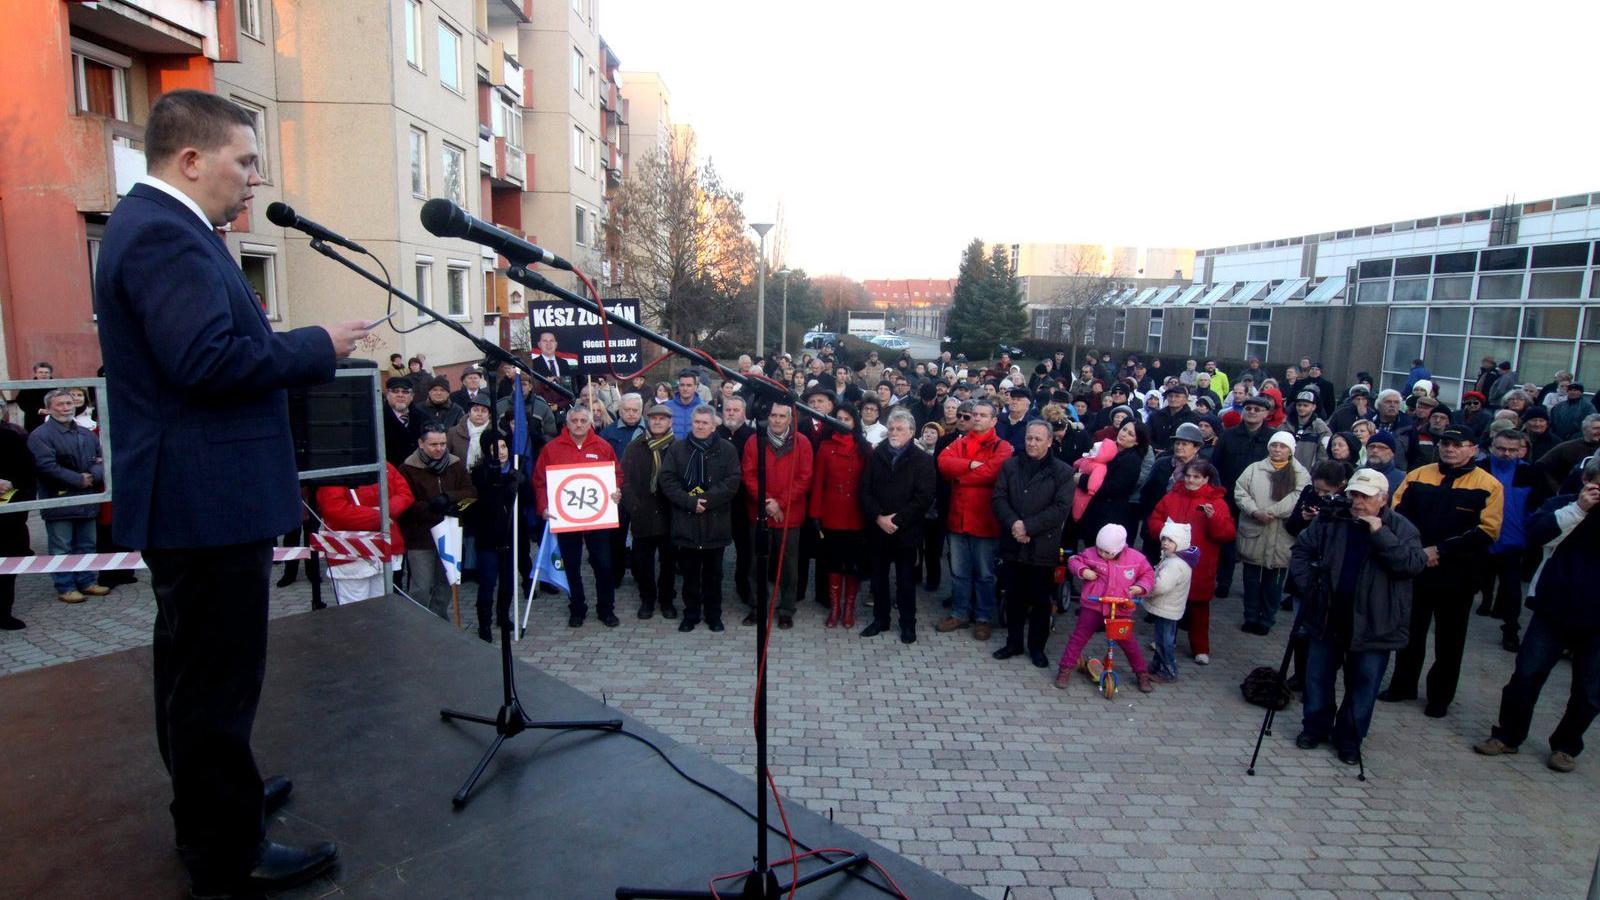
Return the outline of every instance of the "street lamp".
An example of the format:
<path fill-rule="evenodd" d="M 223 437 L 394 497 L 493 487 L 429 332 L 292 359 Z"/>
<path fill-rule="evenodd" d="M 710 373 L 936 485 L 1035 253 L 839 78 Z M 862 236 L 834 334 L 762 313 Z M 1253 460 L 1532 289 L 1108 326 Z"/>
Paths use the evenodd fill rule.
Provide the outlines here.
<path fill-rule="evenodd" d="M 765 271 L 765 237 L 769 230 L 775 226 L 771 223 L 753 223 L 749 226 L 759 235 L 758 287 L 756 334 L 756 356 L 758 360 L 764 358 L 764 293 Z"/>
<path fill-rule="evenodd" d="M 787 290 L 789 278 L 793 271 L 786 267 L 779 270 L 775 274 L 783 277 L 782 302 L 782 314 L 780 328 L 780 345 L 779 350 L 780 356 L 787 352 Z"/>

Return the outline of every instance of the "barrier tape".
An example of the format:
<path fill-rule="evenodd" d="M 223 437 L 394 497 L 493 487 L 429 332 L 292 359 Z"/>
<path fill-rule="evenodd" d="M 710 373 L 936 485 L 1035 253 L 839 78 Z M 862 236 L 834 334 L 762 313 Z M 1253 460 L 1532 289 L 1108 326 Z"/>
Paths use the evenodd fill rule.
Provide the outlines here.
<path fill-rule="evenodd" d="M 0 557 L 0 575 L 41 574 L 145 569 L 140 552 L 125 552 L 44 556 Z M 273 562 L 308 560 L 314 551 L 325 553 L 328 557 L 346 560 L 354 558 L 381 561 L 389 555 L 389 544 L 386 536 L 376 532 L 314 532 L 309 536 L 313 547 L 296 547 L 274 548 Z"/>

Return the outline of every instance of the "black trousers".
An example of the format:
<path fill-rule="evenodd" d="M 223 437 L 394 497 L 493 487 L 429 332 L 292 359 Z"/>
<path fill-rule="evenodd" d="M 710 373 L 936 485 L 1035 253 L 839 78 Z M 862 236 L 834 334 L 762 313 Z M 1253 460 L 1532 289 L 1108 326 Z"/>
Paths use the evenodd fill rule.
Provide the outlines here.
<path fill-rule="evenodd" d="M 944 543 L 945 525 L 941 518 L 924 520 L 919 559 L 921 575 L 930 590 L 938 589 L 942 580 L 942 559 Z"/>
<path fill-rule="evenodd" d="M 144 554 L 157 604 L 153 647 L 156 726 L 159 750 L 172 780 L 174 799 L 171 805 L 180 852 L 196 887 L 229 882 L 248 873 L 264 835 L 262 783 L 249 743 L 264 677 L 273 540 L 247 544 L 187 550 L 147 550 Z"/>
<path fill-rule="evenodd" d="M 1054 598 L 1054 566 L 1041 566 L 1007 561 L 1005 567 L 1008 573 L 1004 593 L 1007 616 L 1007 647 L 1026 650 L 1031 655 L 1043 653 L 1050 631 L 1050 620 Z"/>
<path fill-rule="evenodd" d="M 1485 600 L 1490 602 L 1494 616 L 1502 621 L 1502 631 L 1509 636 L 1514 636 L 1520 633 L 1520 619 L 1523 607 L 1523 592 L 1522 575 L 1524 550 L 1512 550 L 1489 555 L 1489 568 L 1483 587 Z"/>
<path fill-rule="evenodd" d="M 676 598 L 676 570 L 675 549 L 671 545 L 669 536 L 663 534 L 649 537 L 634 536 L 630 553 L 630 562 L 643 607 L 670 606 Z"/>
<path fill-rule="evenodd" d="M 1459 574 L 1441 578 L 1437 568 L 1425 570 L 1415 581 L 1408 645 L 1397 652 L 1389 692 L 1403 698 L 1416 695 L 1423 662 L 1425 658 L 1430 624 L 1434 625 L 1434 662 L 1427 675 L 1427 704 L 1441 709 L 1452 702 L 1457 688 L 1474 595 L 1473 580 Z"/>
<path fill-rule="evenodd" d="M 871 544 L 871 588 L 876 601 L 872 611 L 875 626 L 885 630 L 890 627 L 891 605 L 888 598 L 893 597 L 893 606 L 898 609 L 901 633 L 914 633 L 916 621 L 916 595 L 917 581 L 914 571 L 918 550 L 917 546 L 900 547 L 879 539 Z M 894 573 L 894 589 L 891 595 L 889 582 L 891 567 Z"/>
<path fill-rule="evenodd" d="M 826 573 L 821 558 L 821 547 L 822 539 L 817 528 L 803 523 L 795 530 L 799 532 L 799 554 L 795 595 L 797 601 L 803 599 L 806 594 L 812 563 L 816 562 L 817 573 L 812 587 L 814 598 L 819 604 L 827 605 L 824 582 Z"/>
<path fill-rule="evenodd" d="M 735 501 L 735 510 L 731 512 L 733 541 L 735 556 L 735 589 L 741 604 L 747 607 L 751 606 L 750 575 L 753 555 L 751 550 L 752 532 L 752 524 L 746 512 L 742 501 Z"/>
<path fill-rule="evenodd" d="M 628 554 L 627 539 L 631 518 L 627 512 L 619 509 L 619 526 L 611 534 L 611 558 L 618 561 L 631 559 Z M 615 588 L 621 588 L 628 566 L 618 565 L 614 567 L 612 579 Z"/>
<path fill-rule="evenodd" d="M 678 547 L 669 549 L 668 557 L 675 552 L 680 559 L 683 572 L 684 623 L 721 623 L 722 579 L 725 547 L 702 549 Z"/>

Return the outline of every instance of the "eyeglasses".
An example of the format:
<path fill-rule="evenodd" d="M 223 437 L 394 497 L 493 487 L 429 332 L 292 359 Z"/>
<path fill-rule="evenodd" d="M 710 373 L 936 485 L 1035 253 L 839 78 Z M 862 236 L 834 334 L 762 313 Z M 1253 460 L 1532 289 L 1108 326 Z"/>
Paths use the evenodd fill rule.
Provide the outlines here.
<path fill-rule="evenodd" d="M 973 418 L 972 414 L 968 413 L 962 413 L 958 415 L 958 419 L 963 421 L 967 420 L 971 420 Z"/>

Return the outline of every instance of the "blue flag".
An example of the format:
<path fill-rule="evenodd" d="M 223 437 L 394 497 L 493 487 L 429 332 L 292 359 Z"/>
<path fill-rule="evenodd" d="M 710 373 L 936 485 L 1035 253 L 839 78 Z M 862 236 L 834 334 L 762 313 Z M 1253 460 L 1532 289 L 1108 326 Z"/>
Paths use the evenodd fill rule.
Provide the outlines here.
<path fill-rule="evenodd" d="M 546 527 L 538 549 L 534 571 L 535 582 L 551 585 L 569 593 L 570 589 L 555 534 L 552 529 Z"/>
<path fill-rule="evenodd" d="M 524 470 L 532 469 L 531 462 L 528 458 L 529 444 L 527 432 L 526 410 L 521 389 L 522 374 L 519 370 L 514 376 L 513 407 L 513 444 L 512 451 L 517 458 L 522 461 L 521 466 Z"/>

